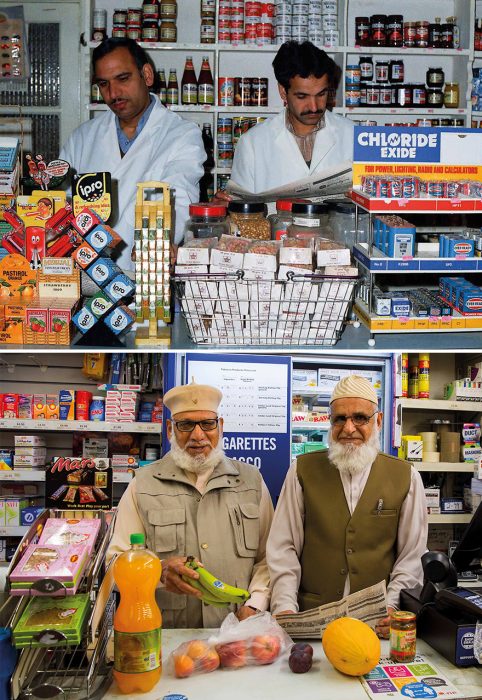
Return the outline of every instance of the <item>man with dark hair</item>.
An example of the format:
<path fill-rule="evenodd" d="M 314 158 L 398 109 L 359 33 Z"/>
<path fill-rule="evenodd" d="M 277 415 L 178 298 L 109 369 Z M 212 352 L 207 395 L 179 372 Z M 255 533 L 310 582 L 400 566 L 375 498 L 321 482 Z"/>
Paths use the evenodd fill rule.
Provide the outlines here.
<path fill-rule="evenodd" d="M 128 244 L 118 262 L 125 270 L 132 269 L 131 253 L 134 228 L 134 207 L 137 183 L 151 180 L 168 182 L 173 190 L 175 207 L 175 243 L 182 240 L 189 204 L 198 200 L 198 183 L 203 171 L 205 156 L 200 130 L 193 123 L 166 109 L 151 91 L 155 78 L 153 66 L 145 51 L 131 39 L 108 38 L 94 50 L 92 60 L 93 77 L 109 110 L 86 122 L 73 132 L 62 149 L 60 157 L 68 161 L 78 173 L 109 171 L 116 184 L 118 195 L 118 210 L 110 223 Z"/>
<path fill-rule="evenodd" d="M 279 92 L 285 107 L 282 112 L 251 129 L 242 136 L 236 148 L 231 177 L 236 183 L 248 191 L 255 193 L 282 186 L 353 158 L 353 122 L 330 111 L 340 72 L 338 67 L 328 55 L 309 42 L 288 41 L 281 46 L 273 62 Z M 223 197 L 219 192 L 217 197 L 229 199 L 227 195 Z"/>

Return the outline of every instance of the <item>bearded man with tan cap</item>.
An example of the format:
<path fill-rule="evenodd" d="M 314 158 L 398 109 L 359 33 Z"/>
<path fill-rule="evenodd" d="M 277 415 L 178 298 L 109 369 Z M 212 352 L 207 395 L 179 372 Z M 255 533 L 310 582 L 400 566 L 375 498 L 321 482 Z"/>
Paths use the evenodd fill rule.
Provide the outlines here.
<path fill-rule="evenodd" d="M 114 532 L 107 559 L 129 549 L 130 534 L 140 532 L 145 533 L 147 546 L 160 557 L 163 569 L 156 597 L 163 615 L 163 626 L 173 628 L 218 627 L 229 611 L 234 611 L 241 620 L 269 607 L 269 579 L 265 551 L 273 510 L 270 495 L 258 469 L 253 466 L 227 458 L 221 447 L 223 419 L 217 414 L 223 395 L 217 388 L 193 383 L 170 389 L 163 398 L 163 403 L 171 412 L 172 418 L 166 422 L 171 449 L 163 458 L 139 469 L 120 500 Z M 185 566 L 187 555 L 193 555 L 212 573 L 225 582 L 249 590 L 251 597 L 236 612 L 236 607 L 219 608 L 202 603 L 198 590 L 184 581 L 181 577 L 198 578 L 198 574 Z"/>
<path fill-rule="evenodd" d="M 330 400 L 330 417 L 329 450 L 301 455 L 291 466 L 287 474 L 276 510 L 267 546 L 267 556 L 272 588 L 271 611 L 275 614 L 303 611 L 334 601 L 385 579 L 387 584 L 387 600 L 388 614 L 399 606 L 400 589 L 413 587 L 422 582 L 421 555 L 426 551 L 427 531 L 427 518 L 424 488 L 420 475 L 408 462 L 381 453 L 379 435 L 382 419 L 375 390 L 370 382 L 362 377 L 350 375 L 337 382 Z M 382 638 L 389 635 L 389 616 L 378 621 L 376 631 Z"/>

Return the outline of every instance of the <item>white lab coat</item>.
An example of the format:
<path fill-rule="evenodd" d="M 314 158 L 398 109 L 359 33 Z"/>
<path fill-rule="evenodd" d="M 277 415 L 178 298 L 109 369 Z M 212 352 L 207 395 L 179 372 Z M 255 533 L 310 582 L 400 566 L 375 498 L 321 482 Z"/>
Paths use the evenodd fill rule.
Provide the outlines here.
<path fill-rule="evenodd" d="M 117 201 L 118 211 L 109 222 L 127 244 L 117 262 L 124 270 L 132 270 L 131 251 L 133 244 L 134 220 L 134 209 L 137 183 L 152 180 L 168 182 L 174 191 L 175 211 L 175 243 L 181 243 L 188 214 L 189 203 L 198 202 L 199 194 L 198 182 L 203 173 L 202 164 L 206 158 L 200 131 L 197 126 L 165 108 L 157 99 L 154 107 L 142 131 L 122 159 L 119 148 L 114 115 L 110 110 L 84 123 L 71 134 L 61 151 L 60 157 L 68 161 L 78 173 L 110 171 L 113 182 L 113 189 L 117 187 Z M 113 213 L 117 212 L 114 200 Z"/>
<path fill-rule="evenodd" d="M 282 112 L 251 129 L 242 135 L 236 147 L 231 177 L 234 182 L 250 192 L 257 193 L 285 185 L 345 161 L 353 161 L 354 124 L 350 120 L 328 111 L 325 114 L 325 126 L 317 133 L 310 167 L 306 163 L 292 133 L 285 126 L 285 109 Z"/>

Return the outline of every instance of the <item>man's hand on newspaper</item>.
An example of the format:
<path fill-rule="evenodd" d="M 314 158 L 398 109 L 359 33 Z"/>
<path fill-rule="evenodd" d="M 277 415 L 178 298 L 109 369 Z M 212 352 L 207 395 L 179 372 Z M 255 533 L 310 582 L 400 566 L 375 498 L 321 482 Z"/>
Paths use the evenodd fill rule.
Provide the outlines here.
<path fill-rule="evenodd" d="M 213 199 L 213 203 L 227 204 L 232 200 L 232 196 L 228 194 L 225 190 L 219 189 L 215 194 Z"/>
<path fill-rule="evenodd" d="M 296 614 L 296 612 L 292 610 L 284 610 L 274 615 L 275 618 L 280 616 L 285 615 Z"/>
<path fill-rule="evenodd" d="M 378 620 L 375 627 L 375 631 L 378 636 L 383 639 L 388 639 L 390 635 L 390 616 L 395 609 L 392 607 L 387 607 L 388 615 L 385 617 Z"/>

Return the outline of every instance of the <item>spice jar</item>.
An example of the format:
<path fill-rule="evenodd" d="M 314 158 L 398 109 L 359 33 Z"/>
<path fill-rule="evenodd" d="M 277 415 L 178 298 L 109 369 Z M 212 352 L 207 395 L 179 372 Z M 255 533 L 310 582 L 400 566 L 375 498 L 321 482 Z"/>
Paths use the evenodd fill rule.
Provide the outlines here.
<path fill-rule="evenodd" d="M 286 236 L 288 227 L 290 226 L 293 220 L 292 213 L 293 200 L 276 200 L 276 213 L 268 216 L 267 218 L 270 223 L 271 229 L 271 238 L 274 240 L 280 240 Z"/>
<path fill-rule="evenodd" d="M 271 230 L 270 223 L 265 217 L 265 207 L 263 203 L 257 202 L 249 202 L 231 201 L 228 206 L 231 228 L 231 233 L 245 238 L 261 240 L 271 240 Z"/>
<path fill-rule="evenodd" d="M 442 68 L 436 67 L 438 68 L 428 68 L 426 75 L 426 83 L 429 88 L 440 88 L 444 85 L 445 77 Z"/>
<path fill-rule="evenodd" d="M 210 238 L 215 237 L 219 239 L 221 235 L 230 233 L 230 227 L 226 217 L 226 206 L 218 204 L 206 203 L 198 203 L 189 205 L 189 210 L 190 218 L 186 225 L 186 230 L 185 241 L 195 238 Z"/>
<path fill-rule="evenodd" d="M 328 206 L 321 204 L 294 202 L 292 208 L 293 223 L 288 227 L 287 232 L 288 237 L 301 239 L 321 237 L 333 239 L 333 233 L 328 223 Z"/>
<path fill-rule="evenodd" d="M 444 94 L 442 90 L 434 88 L 429 88 L 427 91 L 427 107 L 440 108 L 444 105 Z"/>
<path fill-rule="evenodd" d="M 454 109 L 459 107 L 459 84 L 454 82 L 450 83 L 445 84 L 443 101 L 446 108 Z"/>
<path fill-rule="evenodd" d="M 414 660 L 416 653 L 416 616 L 413 612 L 399 611 L 394 611 L 390 617 L 390 658 L 397 663 L 408 663 Z"/>

